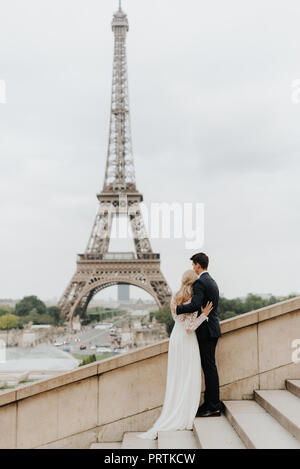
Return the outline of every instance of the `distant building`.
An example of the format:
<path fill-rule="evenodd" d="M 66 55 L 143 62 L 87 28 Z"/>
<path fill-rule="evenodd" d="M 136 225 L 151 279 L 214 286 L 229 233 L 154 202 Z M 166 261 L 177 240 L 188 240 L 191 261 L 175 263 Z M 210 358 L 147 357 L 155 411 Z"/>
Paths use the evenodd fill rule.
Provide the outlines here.
<path fill-rule="evenodd" d="M 130 347 L 133 345 L 134 341 L 134 333 L 130 331 L 123 331 L 121 334 L 121 348 L 129 346 Z"/>
<path fill-rule="evenodd" d="M 19 342 L 19 346 L 24 347 L 34 346 L 36 342 L 37 338 L 36 334 L 33 331 L 33 333 L 26 331 L 24 331 L 22 337 L 22 338 Z"/>
<path fill-rule="evenodd" d="M 138 329 L 142 327 L 141 322 L 141 320 L 139 319 L 134 319 L 133 321 L 133 325 L 132 323 L 134 329 Z"/>
<path fill-rule="evenodd" d="M 118 287 L 118 301 L 121 302 L 129 302 L 130 300 L 130 296 L 129 285 L 127 284 L 119 284 Z"/>
<path fill-rule="evenodd" d="M 0 306 L 9 306 L 13 308 L 17 305 L 16 304 L 21 300 L 7 299 L 0 299 Z"/>
<path fill-rule="evenodd" d="M 132 310 L 131 313 L 132 316 L 147 316 L 149 313 L 150 312 L 146 309 L 140 309 L 136 310 Z"/>

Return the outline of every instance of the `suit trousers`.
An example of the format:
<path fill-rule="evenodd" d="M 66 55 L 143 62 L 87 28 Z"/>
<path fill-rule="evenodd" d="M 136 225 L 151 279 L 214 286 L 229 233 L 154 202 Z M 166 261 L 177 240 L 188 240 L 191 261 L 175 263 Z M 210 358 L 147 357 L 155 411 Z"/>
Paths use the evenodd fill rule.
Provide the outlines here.
<path fill-rule="evenodd" d="M 218 373 L 215 361 L 215 352 L 218 339 L 217 337 L 211 337 L 207 326 L 207 322 L 204 322 L 196 331 L 197 338 L 200 352 L 202 369 L 204 374 L 205 382 L 204 403 L 205 407 L 212 411 L 220 409 L 221 405 L 219 397 L 219 380 Z"/>

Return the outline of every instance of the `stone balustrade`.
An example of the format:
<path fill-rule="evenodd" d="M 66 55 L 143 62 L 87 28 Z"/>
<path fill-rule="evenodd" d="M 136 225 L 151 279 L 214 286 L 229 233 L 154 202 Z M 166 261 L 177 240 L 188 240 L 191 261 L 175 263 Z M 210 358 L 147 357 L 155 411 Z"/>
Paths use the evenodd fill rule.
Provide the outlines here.
<path fill-rule="evenodd" d="M 167 365 L 168 339 L 156 344 L 141 348 L 123 355 L 96 362 L 66 373 L 11 391 L 0 393 L 0 448 L 87 448 L 95 441 L 121 441 L 125 431 L 143 431 L 150 427 L 160 413 L 164 397 Z M 254 390 L 261 389 L 284 389 L 285 379 L 300 379 L 300 363 L 294 362 L 292 357 L 296 344 L 296 339 L 300 339 L 300 297 L 280 303 L 221 322 L 222 335 L 217 348 L 217 362 L 220 376 L 221 398 L 225 400 L 252 399 Z"/>

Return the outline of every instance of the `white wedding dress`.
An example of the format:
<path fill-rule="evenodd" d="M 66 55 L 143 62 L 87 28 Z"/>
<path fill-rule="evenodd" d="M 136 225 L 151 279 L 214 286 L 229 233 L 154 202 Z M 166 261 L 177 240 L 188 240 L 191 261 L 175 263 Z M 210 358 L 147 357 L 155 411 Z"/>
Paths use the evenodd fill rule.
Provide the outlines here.
<path fill-rule="evenodd" d="M 197 313 L 176 315 L 176 306 L 172 297 L 171 306 L 171 312 L 175 322 L 169 341 L 166 391 L 162 411 L 160 415 L 152 427 L 148 431 L 137 435 L 141 438 L 148 439 L 156 439 L 158 431 L 183 430 L 191 430 L 193 426 L 193 422 L 200 402 L 201 394 L 201 370 L 200 353 L 195 330 L 187 332 L 186 327 L 196 328 L 208 317 L 202 313 L 197 319 Z"/>

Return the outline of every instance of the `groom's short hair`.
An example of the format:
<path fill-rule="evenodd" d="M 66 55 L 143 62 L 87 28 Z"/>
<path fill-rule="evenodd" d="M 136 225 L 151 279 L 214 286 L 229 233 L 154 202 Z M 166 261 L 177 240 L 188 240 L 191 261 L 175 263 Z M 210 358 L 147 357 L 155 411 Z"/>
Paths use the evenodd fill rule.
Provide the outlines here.
<path fill-rule="evenodd" d="M 191 257 L 190 260 L 191 260 L 195 263 L 193 264 L 200 264 L 200 265 L 203 269 L 207 269 L 209 262 L 209 258 L 206 254 L 201 252 L 201 253 L 196 254 Z"/>

